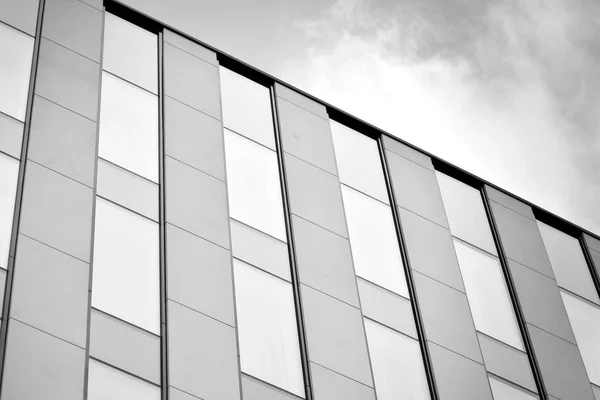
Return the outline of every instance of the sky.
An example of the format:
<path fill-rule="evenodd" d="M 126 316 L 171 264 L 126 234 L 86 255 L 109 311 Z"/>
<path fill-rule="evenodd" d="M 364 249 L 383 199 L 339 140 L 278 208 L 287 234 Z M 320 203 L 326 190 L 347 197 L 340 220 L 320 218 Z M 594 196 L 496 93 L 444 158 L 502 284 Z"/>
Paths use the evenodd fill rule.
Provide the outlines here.
<path fill-rule="evenodd" d="M 600 234 L 600 4 L 597 0 L 224 0 L 217 2 L 198 2 L 194 0 L 163 0 L 189 9 L 189 14 L 202 16 L 190 23 L 173 14 L 167 23 L 178 26 L 191 35 L 380 128 L 593 232 Z"/>

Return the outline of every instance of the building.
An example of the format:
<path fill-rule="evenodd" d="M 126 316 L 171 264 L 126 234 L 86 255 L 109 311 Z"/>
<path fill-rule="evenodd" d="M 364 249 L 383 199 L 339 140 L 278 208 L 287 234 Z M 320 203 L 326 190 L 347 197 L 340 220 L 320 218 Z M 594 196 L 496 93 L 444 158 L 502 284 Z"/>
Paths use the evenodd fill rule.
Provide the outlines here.
<path fill-rule="evenodd" d="M 183 26 L 169 26 L 168 21 L 194 19 L 167 2 L 126 0 L 122 4 L 90 0 L 0 0 L 0 270 L 3 305 L 0 338 L 0 400 L 59 399 L 281 400 L 496 399 L 600 400 L 600 238 L 494 186 L 185 35 Z"/>

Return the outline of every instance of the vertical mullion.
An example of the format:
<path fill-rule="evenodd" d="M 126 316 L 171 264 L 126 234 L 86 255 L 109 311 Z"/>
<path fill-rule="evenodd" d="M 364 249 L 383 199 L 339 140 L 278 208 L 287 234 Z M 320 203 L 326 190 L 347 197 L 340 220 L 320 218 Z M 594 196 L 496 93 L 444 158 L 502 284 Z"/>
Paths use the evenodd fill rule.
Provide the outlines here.
<path fill-rule="evenodd" d="M 167 336 L 167 311 L 166 252 L 166 230 L 165 175 L 165 162 L 164 107 L 164 36 L 162 31 L 158 33 L 158 128 L 159 151 L 158 155 L 159 163 L 159 252 L 160 256 L 159 263 L 160 285 L 160 317 L 161 327 L 160 331 L 161 335 L 160 347 L 161 371 L 161 400 L 168 400 L 168 356 L 167 351 L 168 347 Z"/>
<path fill-rule="evenodd" d="M 20 216 L 22 204 L 28 149 L 33 105 L 42 34 L 43 17 L 45 6 L 45 0 L 40 0 L 39 2 L 35 35 L 29 82 L 25 119 L 23 129 L 23 135 L 19 168 L 15 198 L 15 204 L 13 214 L 11 237 L 10 242 L 4 298 L 2 313 L 2 323 L 0 329 L 0 391 L 2 387 L 4 363 L 6 350 L 10 308 L 17 246 L 19 232 Z"/>
<path fill-rule="evenodd" d="M 397 237 L 404 266 L 404 270 L 407 282 L 407 285 L 410 296 L 410 300 L 416 327 L 418 340 L 420 347 L 431 398 L 433 400 L 439 400 L 439 395 L 437 390 L 433 368 L 428 348 L 426 335 L 419 306 L 409 258 L 405 243 L 404 235 L 400 221 L 394 190 L 384 146 L 381 135 L 377 140 L 380 157 L 382 165 L 383 173 L 390 200 L 390 206 L 392 213 L 396 230 Z"/>
<path fill-rule="evenodd" d="M 291 224 L 291 211 L 289 203 L 289 196 L 283 152 L 281 140 L 279 119 L 277 108 L 277 99 L 274 92 L 273 85 L 270 89 L 272 111 L 275 134 L 276 151 L 278 160 L 283 202 L 284 214 L 288 244 L 288 251 L 291 269 L 291 276 L 295 307 L 301 358 L 305 388 L 305 396 L 306 400 L 314 400 L 314 395 L 312 389 L 306 332 L 302 302 L 300 282 L 295 250 L 293 230 Z"/>
<path fill-rule="evenodd" d="M 506 284 L 513 307 L 525 349 L 529 359 L 532 372 L 538 391 L 541 400 L 548 400 L 548 397 L 532 343 L 526 324 L 523 311 L 520 304 L 513 279 L 508 264 L 506 254 L 503 247 L 501 238 L 498 231 L 490 201 L 485 188 L 479 189 L 482 197 L 482 201 L 489 221 L 490 227 L 498 252 L 498 256 L 505 279 Z"/>

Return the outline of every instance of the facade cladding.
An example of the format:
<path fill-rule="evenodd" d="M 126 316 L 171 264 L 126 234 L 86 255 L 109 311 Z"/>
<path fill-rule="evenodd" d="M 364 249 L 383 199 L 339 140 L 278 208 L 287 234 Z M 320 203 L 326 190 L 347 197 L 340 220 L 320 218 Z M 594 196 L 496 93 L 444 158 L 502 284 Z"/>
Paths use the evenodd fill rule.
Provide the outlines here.
<path fill-rule="evenodd" d="M 1 399 L 104 400 L 278 400 L 507 399 L 600 400 L 600 242 L 599 238 L 282 83 L 165 25 L 160 21 L 193 18 L 163 2 L 137 2 L 137 10 L 119 4 L 77 0 L 0 1 L 0 273 L 2 324 L 0 335 Z"/>

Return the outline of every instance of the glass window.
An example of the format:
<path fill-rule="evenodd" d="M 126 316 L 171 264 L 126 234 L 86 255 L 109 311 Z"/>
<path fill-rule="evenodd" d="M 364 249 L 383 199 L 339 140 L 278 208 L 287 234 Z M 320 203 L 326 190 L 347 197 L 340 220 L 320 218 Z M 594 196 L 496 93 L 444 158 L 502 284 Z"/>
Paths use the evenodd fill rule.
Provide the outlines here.
<path fill-rule="evenodd" d="M 463 183 L 444 174 L 437 172 L 437 177 L 449 224 L 452 235 L 491 253 L 497 255 L 495 244 L 491 232 L 487 216 L 483 204 L 481 194 L 479 191 Z"/>
<path fill-rule="evenodd" d="M 157 94 L 158 82 L 158 39 L 156 35 L 109 13 L 105 13 L 103 64 L 103 69 L 121 77 L 126 80 Z"/>
<path fill-rule="evenodd" d="M 19 161 L 0 153 L 0 268 L 7 268 L 12 230 L 13 218 L 19 167 Z"/>
<path fill-rule="evenodd" d="M 161 392 L 159 387 L 131 375 L 118 370 L 95 360 L 90 358 L 89 363 L 88 394 L 88 400 L 160 400 Z"/>
<path fill-rule="evenodd" d="M 362 134 L 334 121 L 330 121 L 332 134 L 339 173 L 340 181 L 362 192 L 372 196 L 388 204 L 389 204 L 388 195 L 383 172 L 382 164 L 377 143 L 376 141 Z"/>
<path fill-rule="evenodd" d="M 158 101 L 157 97 L 108 73 L 103 73 L 100 120 L 99 156 L 118 165 L 153 181 L 158 183 Z"/>
<path fill-rule="evenodd" d="M 6 25 L 0 22 L 0 54 L 2 55 L 0 63 L 0 111 L 21 121 L 25 119 L 29 82 L 33 52 L 34 40 L 33 38 Z"/>
<path fill-rule="evenodd" d="M 224 68 L 220 68 L 221 90 L 224 126 L 229 129 L 245 136 L 274 150 L 275 150 L 275 141 L 270 93 L 269 89 L 229 70 Z"/>
<path fill-rule="evenodd" d="M 406 297 L 409 296 L 400 252 L 391 210 L 389 206 L 346 186 L 342 184 L 342 192 L 347 221 L 351 247 L 356 274 L 365 279 Z"/>
<path fill-rule="evenodd" d="M 226 167 L 230 213 L 231 217 L 286 242 L 286 234 L 283 211 L 282 195 L 279 174 L 279 168 L 276 153 L 233 132 L 225 130 Z"/>
<path fill-rule="evenodd" d="M 537 221 L 558 285 L 594 302 L 599 303 L 599 298 L 580 244 L 577 239 L 547 225 L 541 222 Z"/>
<path fill-rule="evenodd" d="M 532 400 L 539 398 L 514 386 L 504 382 L 491 376 L 488 376 L 494 399 L 495 400 Z"/>
<path fill-rule="evenodd" d="M 372 321 L 365 319 L 365 327 L 374 377 L 374 382 L 378 400 L 386 400 L 409 399 L 413 400 L 430 399 L 429 390 L 425 374 L 419 343 L 415 340 L 403 335 Z"/>
<path fill-rule="evenodd" d="M 92 306 L 156 334 L 160 334 L 159 309 L 159 239 L 158 224 L 101 198 L 97 197 L 93 265 Z"/>
<path fill-rule="evenodd" d="M 590 381 L 596 385 L 600 385 L 600 308 L 562 290 L 561 291 L 562 298 L 582 356 Z"/>
<path fill-rule="evenodd" d="M 454 240 L 455 247 L 465 287 L 476 329 L 519 349 L 523 349 L 520 334 L 517 325 L 512 304 L 506 286 L 504 277 L 498 259 L 475 248 Z"/>
<path fill-rule="evenodd" d="M 304 385 L 298 341 L 298 336 L 292 286 L 287 282 L 259 270 L 234 258 L 234 269 L 237 315 L 241 367 L 242 371 L 286 390 L 297 395 L 304 397 Z"/>

